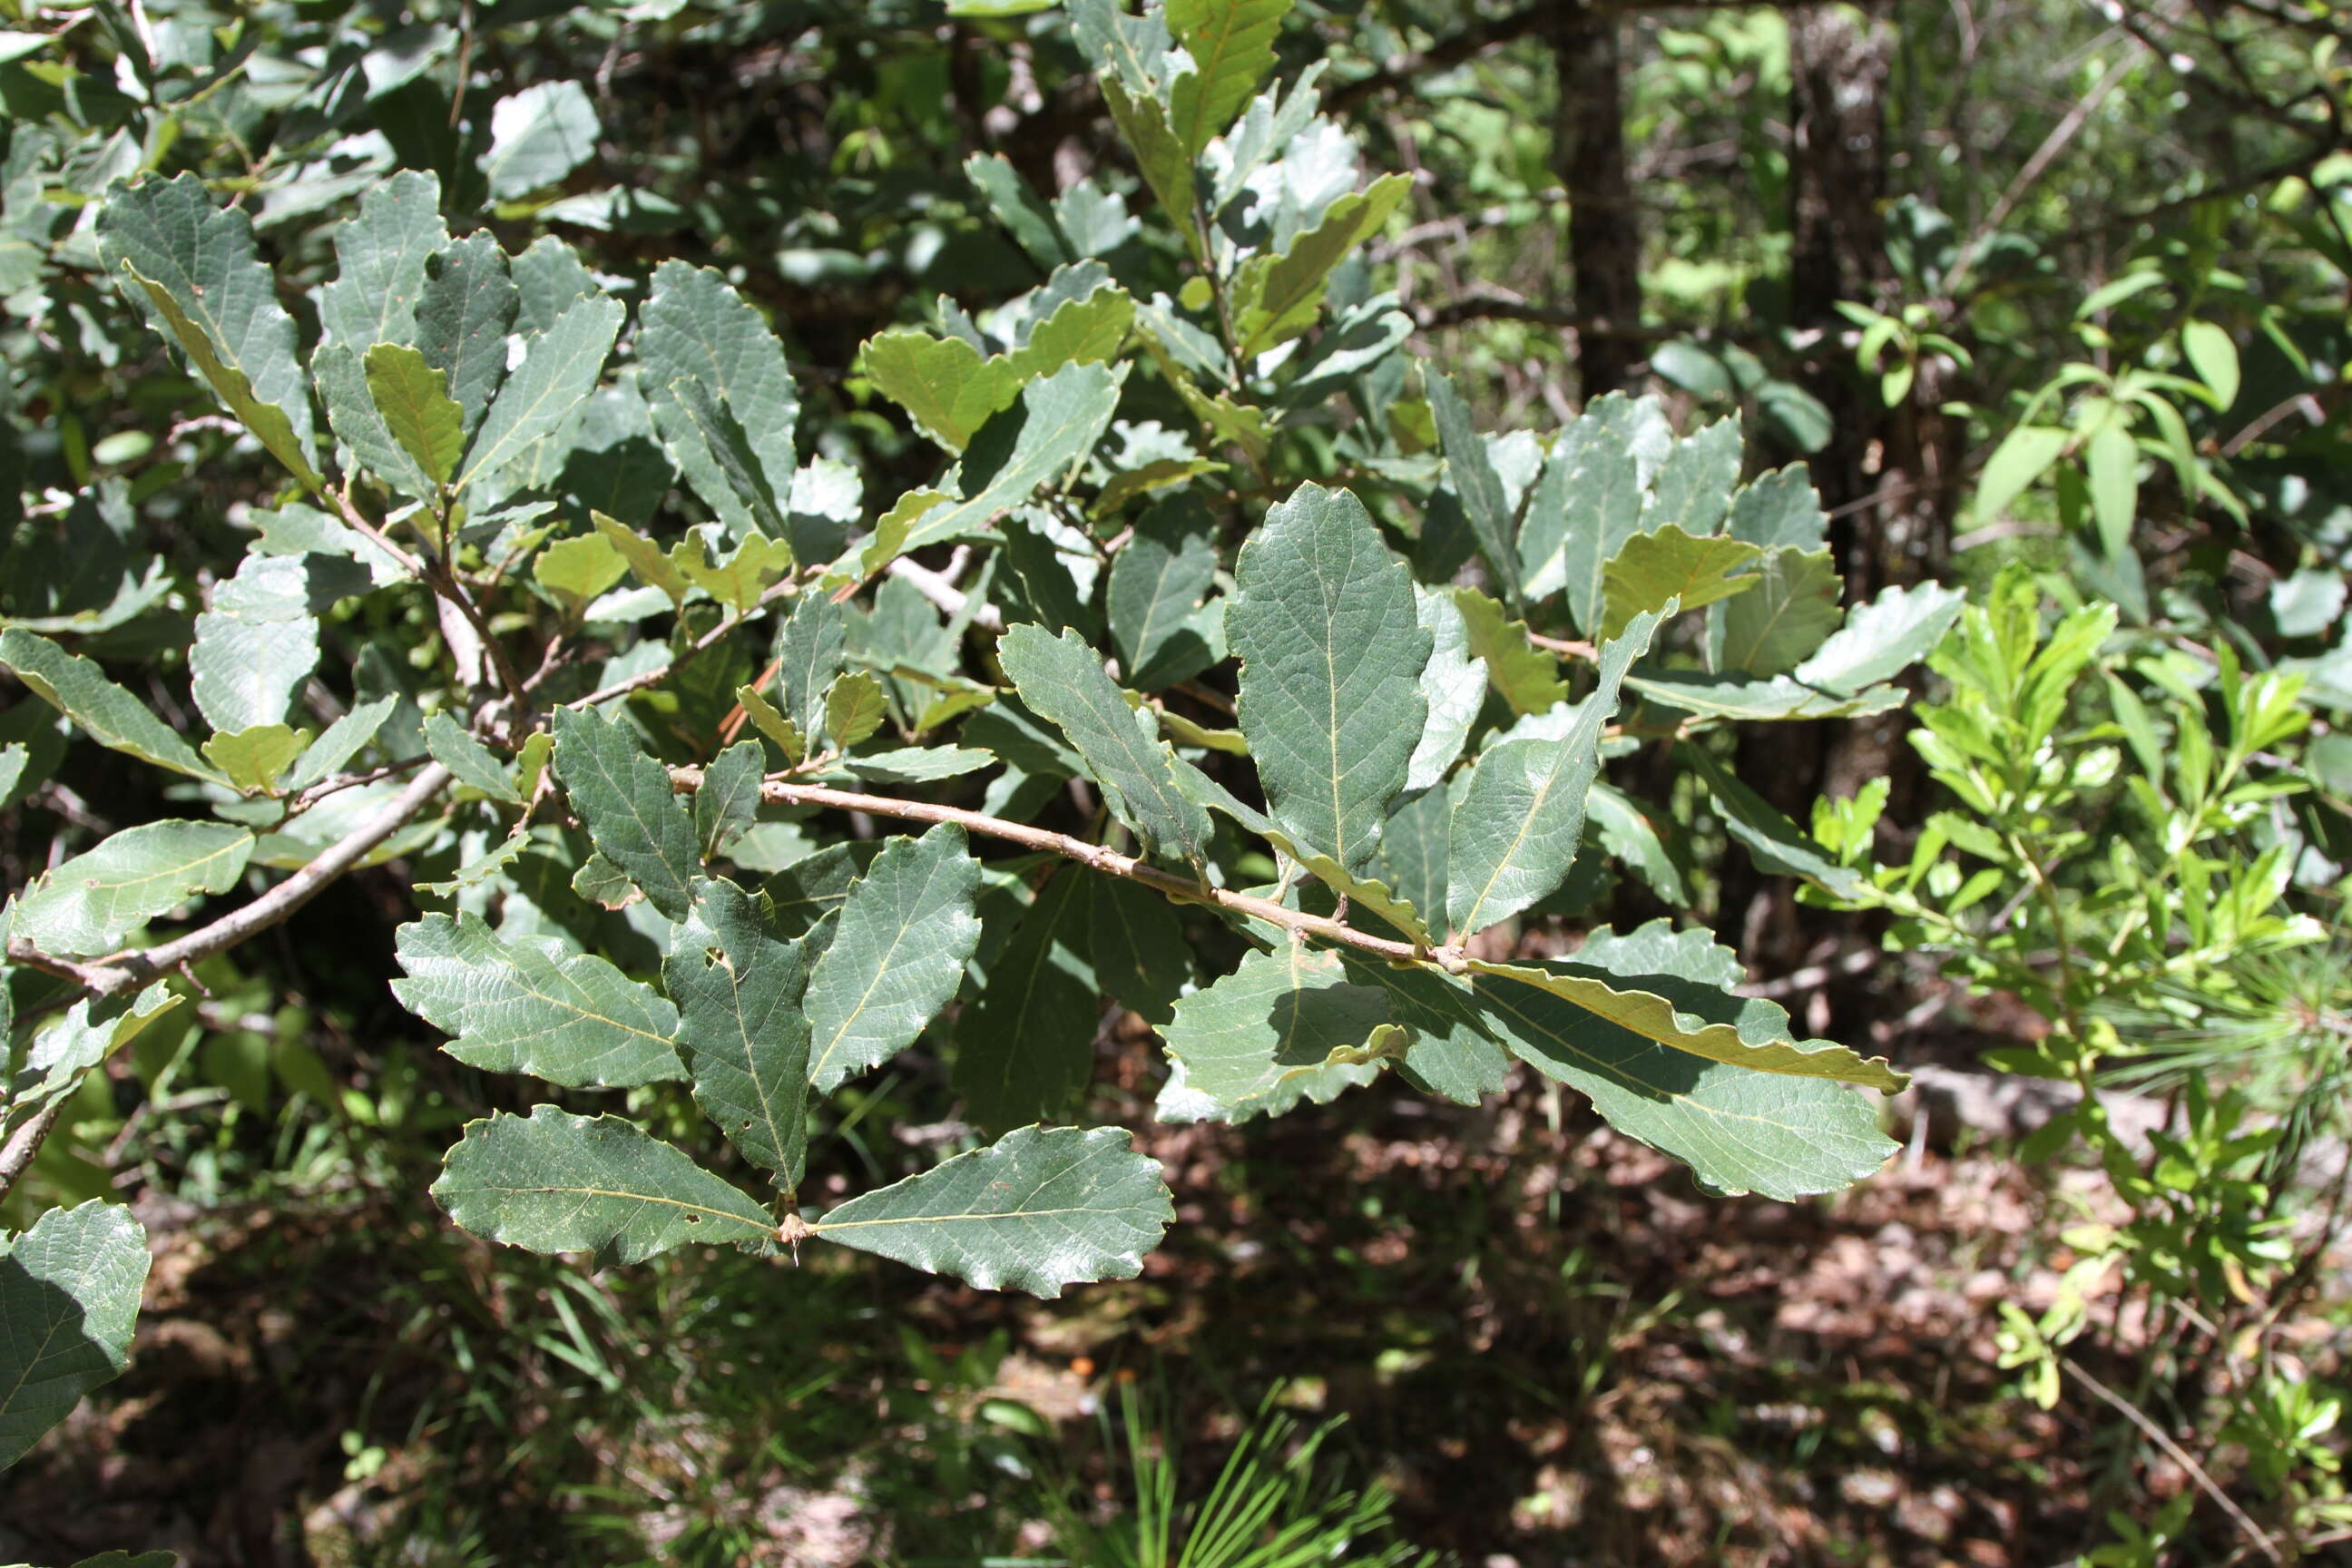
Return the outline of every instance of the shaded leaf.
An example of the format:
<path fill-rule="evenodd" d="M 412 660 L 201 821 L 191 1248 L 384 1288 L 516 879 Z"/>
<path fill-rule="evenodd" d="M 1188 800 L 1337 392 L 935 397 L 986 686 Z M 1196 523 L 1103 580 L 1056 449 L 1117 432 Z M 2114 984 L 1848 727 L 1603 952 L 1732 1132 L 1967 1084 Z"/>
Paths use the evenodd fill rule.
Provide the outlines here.
<path fill-rule="evenodd" d="M 1392 1024 L 1381 992 L 1352 982 L 1337 954 L 1286 942 L 1275 952 L 1249 953 L 1234 973 L 1175 1003 L 1173 1021 L 1161 1032 L 1170 1058 L 1183 1064 L 1185 1087 L 1215 1105 L 1215 1120 L 1239 1121 L 1257 1114 L 1278 1115 L 1307 1098 L 1322 1102 L 1377 1077 L 1383 1060 L 1402 1055 L 1408 1037 Z"/>
<path fill-rule="evenodd" d="M 1082 872 L 1063 867 L 1038 890 L 1004 948 L 988 966 L 986 983 L 958 1021 L 953 1085 L 964 1100 L 969 1116 L 983 1126 L 1012 1126 L 1034 1118 L 1062 1114 L 1091 1078 L 1098 989 L 1086 955 L 1089 946 L 1084 924 L 1092 905 Z"/>
<path fill-rule="evenodd" d="M 181 773 L 214 782 L 226 782 L 137 699 L 110 680 L 93 660 L 67 653 L 47 639 L 16 627 L 0 630 L 0 662 L 100 744 Z"/>
<path fill-rule="evenodd" d="M 0 1240 L 0 1468 L 18 1460 L 91 1389 L 117 1376 L 127 1363 L 141 1296 L 150 1265 L 146 1232 L 125 1206 L 94 1199 L 74 1207 L 50 1209 L 24 1232 Z"/>

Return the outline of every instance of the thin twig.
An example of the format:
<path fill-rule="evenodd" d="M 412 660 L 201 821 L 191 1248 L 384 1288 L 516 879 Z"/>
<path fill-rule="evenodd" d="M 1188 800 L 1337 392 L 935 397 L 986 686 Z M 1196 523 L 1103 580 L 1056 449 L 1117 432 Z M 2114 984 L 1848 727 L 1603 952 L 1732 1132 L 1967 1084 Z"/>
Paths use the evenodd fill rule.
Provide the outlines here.
<path fill-rule="evenodd" d="M 2272 1538 L 2219 1486 L 2199 1462 L 2134 1405 L 2114 1392 L 2072 1360 L 2062 1357 L 2059 1364 L 2085 1385 L 2095 1394 L 2120 1413 L 2186 1471 L 2250 1538 L 2255 1546 L 2273 1563 L 2284 1563 L 2284 1557 Z"/>
<path fill-rule="evenodd" d="M 666 680 L 679 668 L 751 619 L 751 613 L 723 619 L 665 665 L 615 683 L 564 705 L 573 710 L 582 711 Z M 770 587 L 754 605 L 752 614 L 796 589 L 797 585 L 789 576 Z"/>
<path fill-rule="evenodd" d="M 1292 910 L 1273 901 L 1233 892 L 1160 869 L 1133 857 L 1076 837 L 958 807 L 798 784 L 773 775 L 763 783 L 762 798 L 772 804 L 812 805 L 900 820 L 958 825 L 966 830 L 1070 859 L 1102 873 L 1139 881 L 1175 900 L 1203 904 L 1271 923 L 1294 934 L 1347 946 L 1400 964 L 1435 963 L 1452 973 L 1462 973 L 1466 962 L 1459 948 L 1421 948 L 1412 943 L 1379 937 L 1333 919 Z M 699 788 L 701 769 L 672 768 L 672 787 L 684 794 Z"/>
<path fill-rule="evenodd" d="M 5 1198 L 31 1164 L 63 1110 L 68 1096 L 61 1096 L 11 1134 L 4 1147 L 0 1147 L 0 1199 Z"/>
<path fill-rule="evenodd" d="M 249 903 L 173 942 L 84 964 L 41 952 L 23 938 L 11 938 L 6 947 L 9 959 L 72 978 L 93 996 L 125 994 L 164 973 L 198 963 L 288 920 L 331 882 L 352 868 L 419 813 L 452 781 L 448 769 L 437 763 L 428 766 L 377 816 Z"/>

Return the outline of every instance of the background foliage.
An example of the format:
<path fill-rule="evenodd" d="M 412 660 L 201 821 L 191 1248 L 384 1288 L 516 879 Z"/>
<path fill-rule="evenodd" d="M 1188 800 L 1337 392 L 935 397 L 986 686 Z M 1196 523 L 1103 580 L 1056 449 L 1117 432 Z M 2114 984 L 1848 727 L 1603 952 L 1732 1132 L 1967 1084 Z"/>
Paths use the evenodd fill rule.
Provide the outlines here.
<path fill-rule="evenodd" d="M 970 1562 L 980 1549 L 1092 1562 L 1410 1561 L 1405 1542 L 1525 1560 L 2284 1561 L 2340 1543 L 2342 946 L 2346 301 L 2352 259 L 2342 18 L 2330 5 L 1853 10 L 1171 4 L 539 7 L 21 6 L 1 37 L 0 305 L 7 344 L 0 765 L 10 816 L 5 1210 L 9 1548 L 37 1562 L 163 1547 L 205 1561 L 530 1556 L 554 1529 L 592 1556 Z M 253 1457 L 226 1492 L 204 1391 L 278 1389 L 233 1418 Z M 899 1267 L 1053 1299 L 1029 1313 Z"/>

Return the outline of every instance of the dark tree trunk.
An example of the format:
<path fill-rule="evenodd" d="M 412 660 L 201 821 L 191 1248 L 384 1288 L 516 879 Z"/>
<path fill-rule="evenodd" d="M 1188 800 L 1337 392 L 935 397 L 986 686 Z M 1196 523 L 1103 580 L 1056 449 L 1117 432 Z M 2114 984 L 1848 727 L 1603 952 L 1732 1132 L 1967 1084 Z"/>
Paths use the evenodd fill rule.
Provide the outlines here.
<path fill-rule="evenodd" d="M 1620 24 L 1614 12 L 1573 2 L 1553 32 L 1559 98 L 1554 137 L 1555 168 L 1568 195 L 1574 308 L 1580 320 L 1579 352 L 1580 391 L 1585 399 L 1626 386 L 1640 355 L 1641 242 L 1639 215 L 1628 174 L 1623 130 Z"/>

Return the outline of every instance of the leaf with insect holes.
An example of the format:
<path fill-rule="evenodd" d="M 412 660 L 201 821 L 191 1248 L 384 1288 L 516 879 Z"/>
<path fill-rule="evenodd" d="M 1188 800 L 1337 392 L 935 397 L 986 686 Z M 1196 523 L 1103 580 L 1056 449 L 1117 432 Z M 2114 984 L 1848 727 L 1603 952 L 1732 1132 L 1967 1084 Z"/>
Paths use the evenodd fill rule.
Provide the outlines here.
<path fill-rule="evenodd" d="M 32 880 L 16 900 L 10 932 L 58 955 L 98 955 L 114 952 L 131 932 L 200 893 L 221 893 L 237 885 L 256 842 L 250 831 L 223 823 L 168 820 L 147 823 L 117 832 L 87 851 L 66 859 Z"/>
<path fill-rule="evenodd" d="M 760 900 L 721 878 L 697 880 L 689 912 L 673 930 L 670 952 L 662 964 L 664 985 L 679 1008 L 679 1035 L 698 1103 L 748 1160 L 775 1173 L 776 1185 L 788 1194 L 798 1185 L 805 1163 L 810 1026 L 800 1003 L 810 968 L 804 943 L 781 940 L 765 920 Z"/>
<path fill-rule="evenodd" d="M 812 1034 L 808 1074 L 816 1091 L 827 1094 L 847 1079 L 879 1065 L 910 1044 L 956 994 L 982 931 L 971 910 L 982 871 L 959 826 L 940 824 L 918 837 L 892 837 L 841 903 L 833 939 L 812 973 L 803 1005 Z"/>
<path fill-rule="evenodd" d="M 580 1117 L 542 1103 L 526 1118 L 502 1112 L 467 1124 L 462 1140 L 448 1151 L 431 1193 L 453 1222 L 477 1237 L 544 1254 L 576 1251 L 592 1253 L 600 1264 L 639 1262 L 688 1243 L 730 1243 L 759 1254 L 772 1251 L 777 1231 L 760 1203 L 632 1123 L 613 1116 Z"/>

